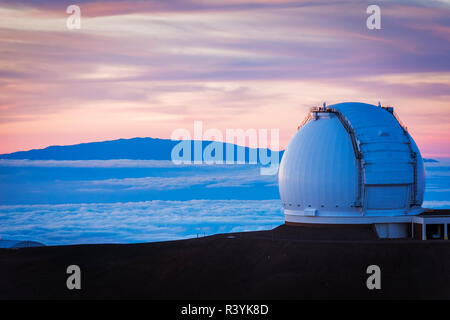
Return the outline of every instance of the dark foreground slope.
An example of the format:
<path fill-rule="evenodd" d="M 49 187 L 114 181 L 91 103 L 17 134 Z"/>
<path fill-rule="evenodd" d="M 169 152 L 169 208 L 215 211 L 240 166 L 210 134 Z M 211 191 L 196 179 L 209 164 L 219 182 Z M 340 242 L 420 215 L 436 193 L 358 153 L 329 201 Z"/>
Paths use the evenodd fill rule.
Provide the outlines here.
<path fill-rule="evenodd" d="M 142 244 L 114 245 L 89 245 L 28 248 L 14 250 L 0 249 L 0 298 L 88 298 L 217 299 L 263 298 L 278 299 L 344 298 L 450 298 L 450 241 L 412 241 L 378 240 L 369 228 L 362 227 L 358 229 L 312 228 L 281 226 L 271 231 L 216 235 L 198 239 Z M 66 287 L 66 267 L 73 264 L 79 265 L 82 271 L 82 290 L 69 291 Z M 381 266 L 381 290 L 368 290 L 366 286 L 366 267 L 373 264 Z"/>

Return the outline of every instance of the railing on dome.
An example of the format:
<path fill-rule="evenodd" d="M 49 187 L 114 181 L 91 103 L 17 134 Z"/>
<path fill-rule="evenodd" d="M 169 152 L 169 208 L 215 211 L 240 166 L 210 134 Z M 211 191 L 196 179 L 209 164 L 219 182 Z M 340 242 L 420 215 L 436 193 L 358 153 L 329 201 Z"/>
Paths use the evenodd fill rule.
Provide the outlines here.
<path fill-rule="evenodd" d="M 300 124 L 297 129 L 298 130 L 300 130 L 308 121 L 312 119 L 311 114 L 312 113 L 308 113 L 308 114 Z"/>
<path fill-rule="evenodd" d="M 407 127 L 400 119 L 397 113 L 395 112 L 393 107 L 389 106 L 381 106 L 381 104 L 379 104 L 380 107 L 385 110 L 392 114 L 395 119 L 396 119 L 398 123 L 402 128 L 405 131 L 407 131 Z"/>
<path fill-rule="evenodd" d="M 394 117 L 398 122 L 399 124 L 403 129 L 403 130 L 408 131 L 406 126 L 400 119 L 397 113 L 395 112 L 392 113 Z"/>
<path fill-rule="evenodd" d="M 357 198 L 354 204 L 355 207 L 361 207 L 363 200 L 362 201 L 363 193 L 363 166 L 362 162 L 363 154 L 358 143 L 354 129 L 349 120 L 338 110 L 334 108 L 324 108 L 325 110 L 329 110 L 328 112 L 334 113 L 340 121 L 343 126 L 349 135 L 351 139 L 352 144 L 355 156 L 357 160 L 358 168 L 358 191 Z"/>
<path fill-rule="evenodd" d="M 407 146 L 408 146 L 411 158 L 411 163 L 413 167 L 413 187 L 412 185 L 413 191 L 411 196 L 410 207 L 414 206 L 421 205 L 420 204 L 417 199 L 417 154 L 413 149 L 411 143 L 411 139 L 406 127 L 400 119 L 397 113 L 395 112 L 393 107 L 389 106 L 381 106 L 381 104 L 379 104 L 380 107 L 385 110 L 392 114 L 392 115 L 396 120 L 402 129 L 404 134 L 408 141 Z"/>
<path fill-rule="evenodd" d="M 325 106 L 323 107 L 312 107 L 310 110 L 310 114 L 306 117 L 298 128 L 299 129 L 306 124 L 309 120 L 317 118 L 315 114 L 320 112 L 327 113 L 332 113 L 336 115 L 350 136 L 352 143 L 356 159 L 362 159 L 362 153 L 357 142 L 356 136 L 352 126 L 348 120 L 340 111 L 335 108 L 330 108 Z"/>
<path fill-rule="evenodd" d="M 330 108 L 325 106 L 325 103 L 323 107 L 312 107 L 308 115 L 302 122 L 298 127 L 298 131 L 308 122 L 313 119 L 317 119 L 317 113 L 323 112 L 324 113 L 331 113 L 335 114 L 349 135 L 350 136 L 353 148 L 358 165 L 358 193 L 357 198 L 354 204 L 355 207 L 362 207 L 362 186 L 363 182 L 362 163 L 362 152 L 357 141 L 354 129 L 348 120 L 340 111 L 335 108 Z"/>
<path fill-rule="evenodd" d="M 310 107 L 310 111 L 308 114 L 303 120 L 298 127 L 297 130 L 299 130 L 308 122 L 312 119 L 316 119 L 315 115 L 314 117 L 311 115 L 317 112 L 330 112 L 327 110 L 331 110 L 330 108 L 322 107 L 312 107 L 311 109 Z"/>

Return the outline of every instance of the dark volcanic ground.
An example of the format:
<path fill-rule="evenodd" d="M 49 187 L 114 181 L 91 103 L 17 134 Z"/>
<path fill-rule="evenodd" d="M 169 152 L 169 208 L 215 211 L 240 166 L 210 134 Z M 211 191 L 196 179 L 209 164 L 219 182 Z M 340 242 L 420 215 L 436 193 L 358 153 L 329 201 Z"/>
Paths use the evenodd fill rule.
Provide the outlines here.
<path fill-rule="evenodd" d="M 37 299 L 60 298 L 139 298 L 162 299 L 246 299 L 259 298 L 276 299 L 355 298 L 359 299 L 400 298 L 450 298 L 450 241 L 388 240 L 379 240 L 369 227 L 345 228 L 319 228 L 293 227 L 284 225 L 270 231 L 222 234 L 197 239 L 141 244 L 109 245 L 87 245 L 10 249 L 0 249 L 0 299 L 30 298 Z M 73 264 L 79 265 L 82 272 L 82 289 L 69 291 L 66 287 L 66 267 Z M 366 267 L 373 264 L 381 267 L 381 290 L 368 290 L 366 286 Z"/>

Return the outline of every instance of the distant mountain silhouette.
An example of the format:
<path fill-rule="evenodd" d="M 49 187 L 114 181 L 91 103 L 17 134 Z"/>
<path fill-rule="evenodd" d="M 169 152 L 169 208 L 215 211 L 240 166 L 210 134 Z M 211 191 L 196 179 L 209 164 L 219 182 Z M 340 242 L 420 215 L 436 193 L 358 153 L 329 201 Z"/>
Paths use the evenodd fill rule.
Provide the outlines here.
<path fill-rule="evenodd" d="M 40 160 L 102 160 L 121 159 L 144 160 L 171 160 L 171 154 L 173 147 L 181 141 L 153 138 L 132 138 L 130 139 L 120 139 L 108 141 L 84 143 L 64 146 L 51 146 L 41 149 L 35 149 L 27 151 L 22 151 L 6 154 L 1 154 L 0 159 L 17 159 Z M 233 148 L 234 152 L 234 161 L 237 161 L 237 148 L 244 148 L 246 162 L 248 162 L 250 150 L 256 151 L 251 148 L 238 146 L 226 143 L 221 143 L 223 148 L 223 155 L 225 160 L 226 155 L 227 145 Z M 191 140 L 191 159 L 193 162 L 194 152 L 194 141 Z M 202 141 L 202 153 L 207 145 L 213 141 Z M 434 163 L 439 161 L 434 159 L 424 158 L 424 162 Z M 259 149 L 257 149 L 257 161 L 260 162 L 260 156 Z M 270 158 L 272 151 L 267 148 L 267 154 Z M 279 152 L 279 159 L 281 160 L 284 150 Z"/>
<path fill-rule="evenodd" d="M 0 159 L 17 159 L 40 160 L 99 160 L 122 159 L 145 160 L 171 160 L 172 149 L 180 142 L 168 139 L 148 138 L 134 138 L 130 139 L 121 139 L 109 141 L 85 143 L 63 146 L 50 146 L 43 149 L 35 149 L 27 151 L 22 151 L 0 155 Z M 221 143 L 223 152 L 224 160 L 226 156 L 227 149 L 232 148 L 234 151 L 234 161 L 237 161 L 238 148 L 245 150 L 245 161 L 248 162 L 250 151 L 256 151 L 257 157 L 257 161 L 260 162 L 260 150 L 246 147 L 242 147 L 226 143 Z M 202 145 L 202 154 L 205 149 L 212 141 L 196 141 Z M 194 154 L 194 140 L 190 141 L 191 149 L 191 160 L 193 160 Z M 267 155 L 270 156 L 272 151 L 267 148 Z M 280 160 L 284 151 L 279 152 Z M 266 149 L 261 150 L 266 152 Z"/>

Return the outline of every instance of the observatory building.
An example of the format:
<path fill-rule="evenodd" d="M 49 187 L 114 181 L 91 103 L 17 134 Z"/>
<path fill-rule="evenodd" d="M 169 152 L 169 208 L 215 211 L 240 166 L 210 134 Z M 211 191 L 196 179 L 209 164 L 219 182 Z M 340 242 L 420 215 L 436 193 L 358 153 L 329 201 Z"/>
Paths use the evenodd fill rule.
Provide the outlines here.
<path fill-rule="evenodd" d="M 425 183 L 424 165 L 419 149 L 405 127 L 400 121 L 392 108 L 360 103 L 351 102 L 312 108 L 285 150 L 279 169 L 279 189 L 285 215 L 286 224 L 344 225 L 363 224 L 373 225 L 379 237 L 388 238 L 414 237 L 415 223 L 422 238 L 427 238 L 426 222 L 422 221 L 425 215 L 417 216 L 425 211 L 422 207 Z M 440 217 L 444 222 L 436 223 L 442 232 L 442 238 L 447 238 L 447 223 L 450 223 L 449 217 Z"/>

